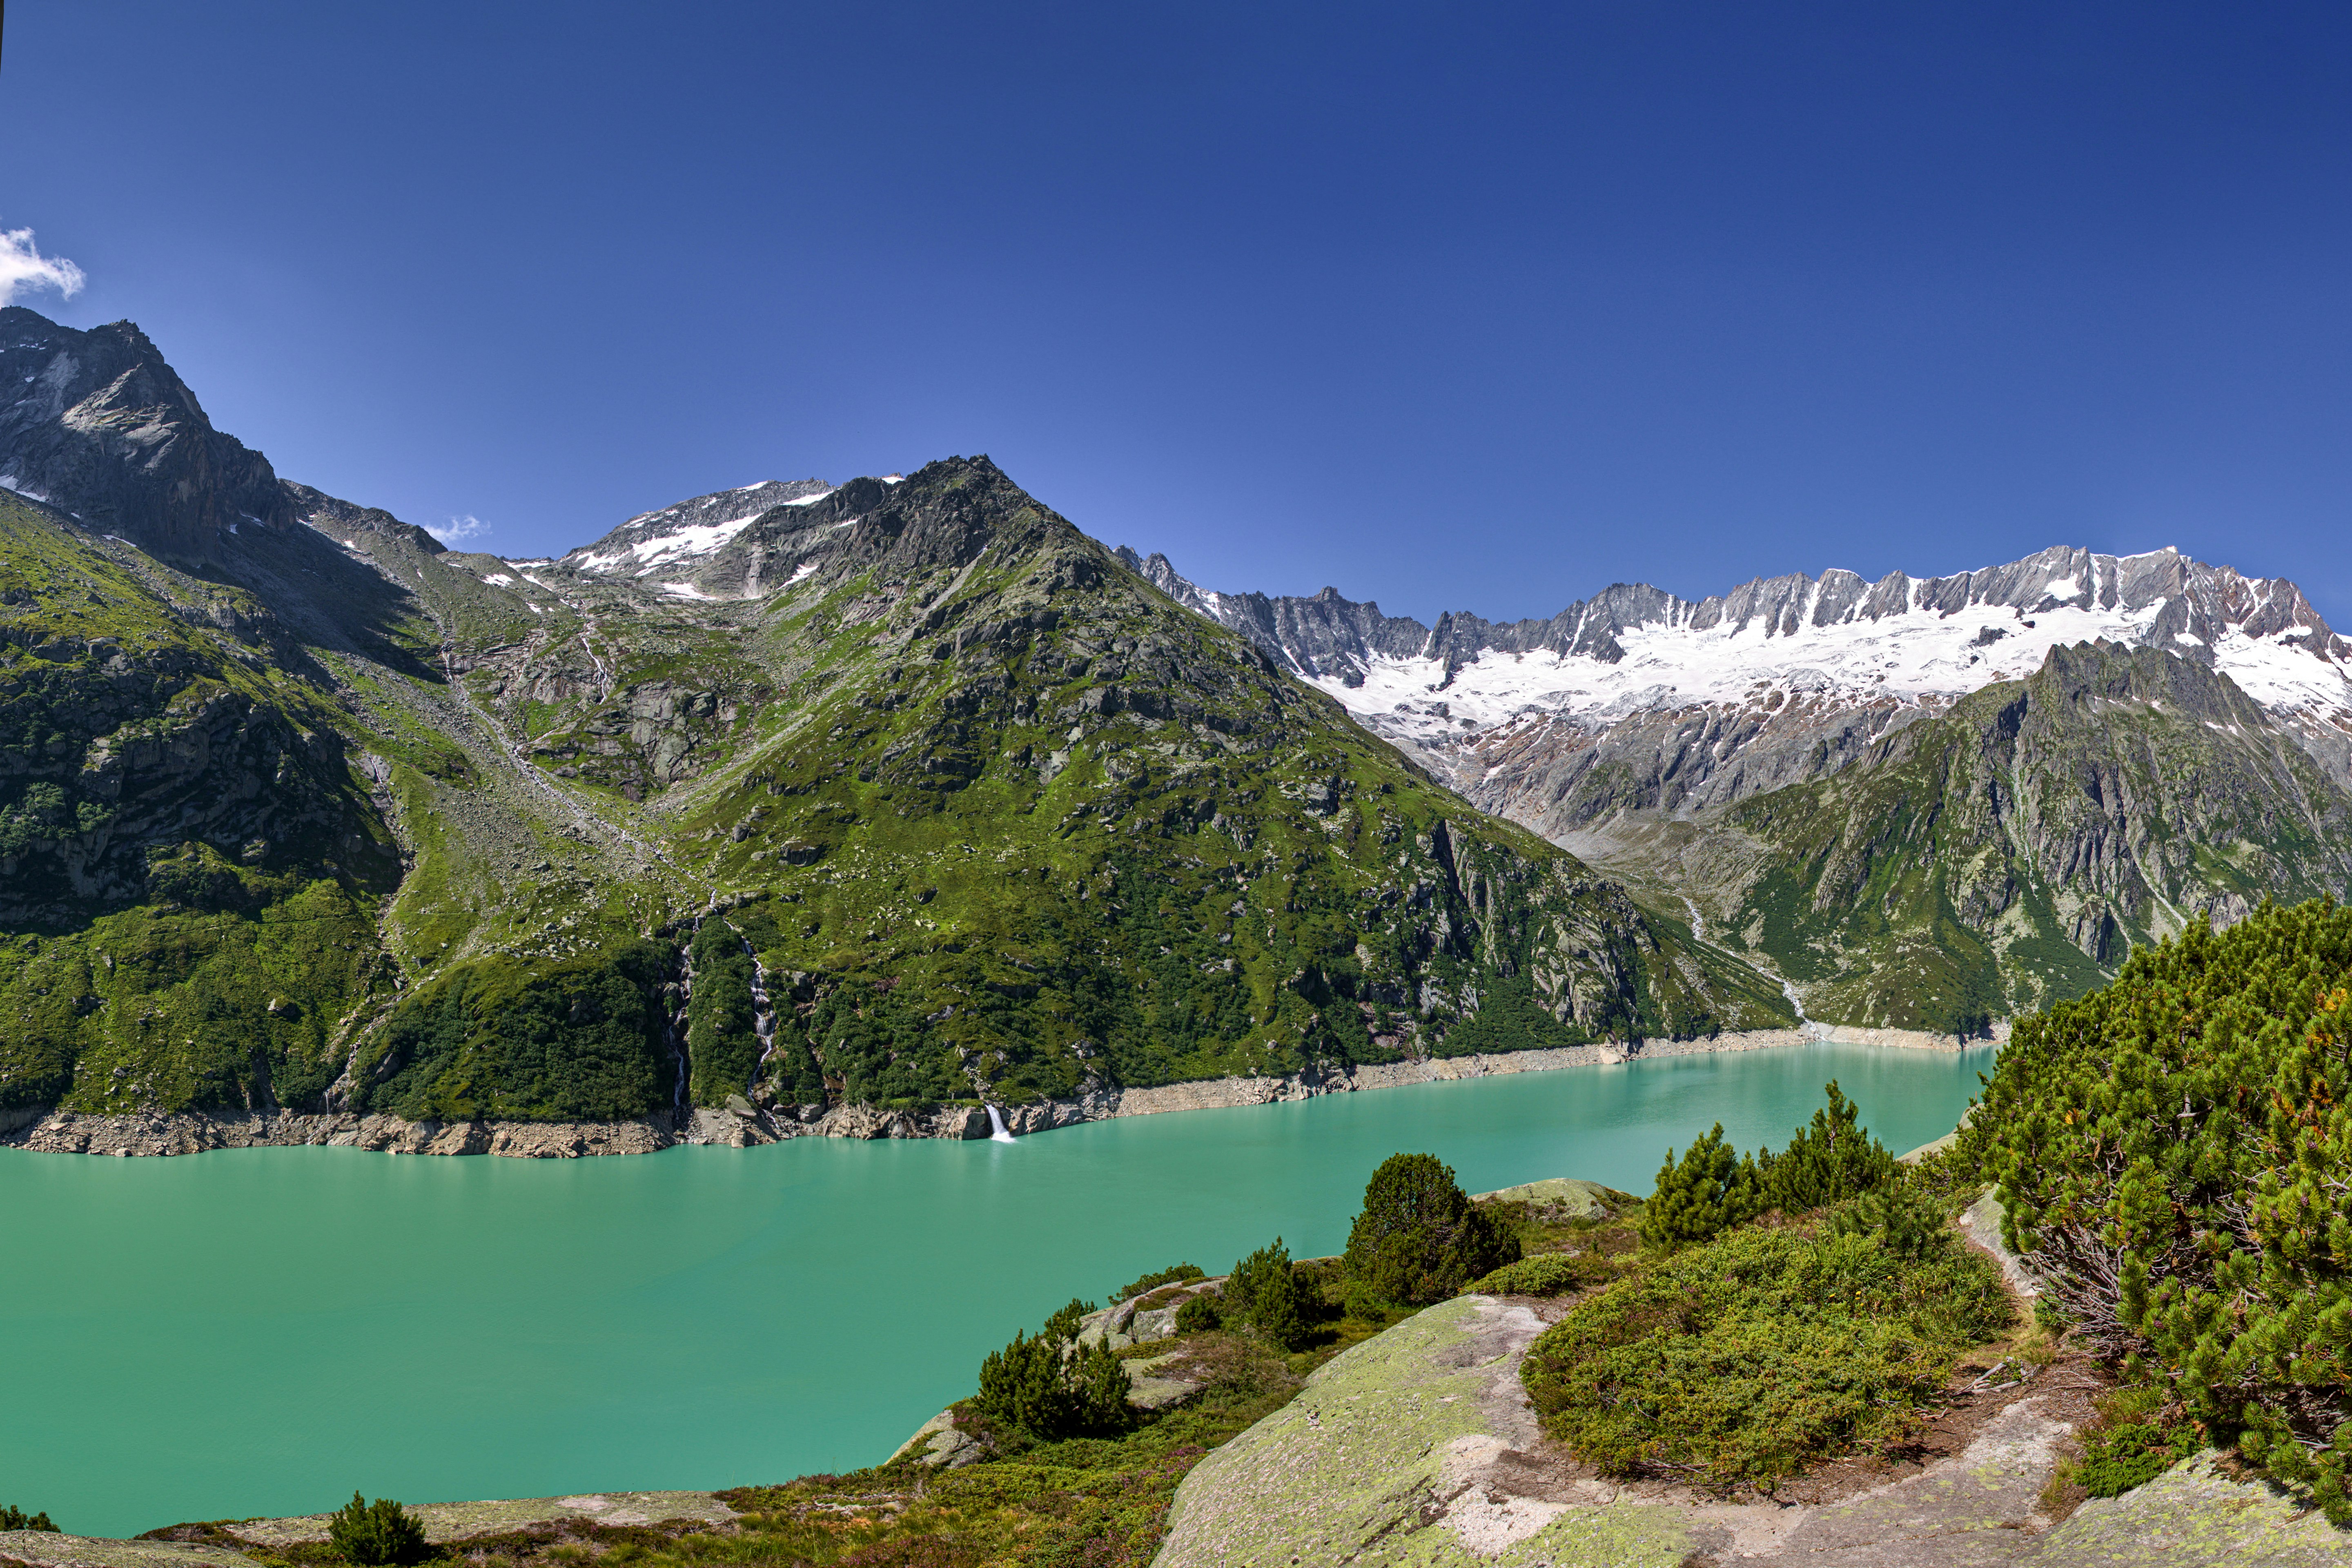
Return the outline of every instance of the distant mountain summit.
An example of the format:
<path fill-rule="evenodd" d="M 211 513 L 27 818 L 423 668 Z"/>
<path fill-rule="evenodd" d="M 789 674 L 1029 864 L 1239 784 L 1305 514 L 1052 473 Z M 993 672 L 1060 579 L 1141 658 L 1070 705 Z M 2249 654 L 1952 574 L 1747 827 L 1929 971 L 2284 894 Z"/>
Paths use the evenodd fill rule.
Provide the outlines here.
<path fill-rule="evenodd" d="M 1324 592 L 1311 597 L 1203 592 L 1160 556 L 1121 558 L 1181 604 L 1245 634 L 1393 742 L 1419 750 L 1465 785 L 1493 781 L 1498 763 L 1513 775 L 1498 791 L 1531 786 L 1518 769 L 1541 766 L 1547 831 L 1571 831 L 1624 805 L 1685 811 L 1835 770 L 1885 734 L 1989 685 L 2032 675 L 2054 648 L 2099 640 L 2162 650 L 2225 674 L 2302 740 L 2338 780 L 2352 785 L 2352 645 L 2335 633 L 2289 580 L 2249 578 L 2165 550 L 2123 558 L 2058 547 L 2010 564 L 1929 580 L 1892 574 L 1873 584 L 1843 570 L 1763 579 L 1694 603 L 1643 584 L 1616 584 L 1549 619 L 1496 623 L 1463 612 L 1442 615 L 1433 627 Z M 1607 767 L 1613 778 L 1608 789 L 1581 789 L 1583 774 Z"/>
<path fill-rule="evenodd" d="M 1549 619 L 1500 623 L 1453 612 L 1431 626 L 1326 591 L 1309 597 L 1205 592 L 1159 556 L 1120 558 L 1178 603 L 1244 634 L 1486 809 L 1520 822 L 1690 912 L 1695 927 L 1790 978 L 1817 1015 L 1859 1022 L 1965 1026 L 2095 985 L 2129 948 L 2204 915 L 2227 923 L 2267 896 L 2296 898 L 2352 889 L 2352 650 L 2285 578 L 2253 579 L 2164 550 L 2126 557 L 2059 548 L 2004 565 L 1938 579 L 1790 574 L 1693 602 L 1646 585 L 1616 584 Z"/>

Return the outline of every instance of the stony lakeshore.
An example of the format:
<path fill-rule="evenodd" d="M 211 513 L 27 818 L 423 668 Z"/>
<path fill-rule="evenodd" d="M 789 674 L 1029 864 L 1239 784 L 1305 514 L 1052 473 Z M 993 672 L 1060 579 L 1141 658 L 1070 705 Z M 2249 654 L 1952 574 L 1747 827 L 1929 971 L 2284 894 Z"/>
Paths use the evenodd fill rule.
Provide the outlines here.
<path fill-rule="evenodd" d="M 398 1153 L 558 1158 L 646 1153 L 683 1143 L 747 1147 L 802 1137 L 987 1139 L 996 1131 L 985 1105 L 948 1106 L 924 1114 L 850 1104 L 824 1108 L 757 1105 L 738 1096 L 724 1107 L 607 1122 L 413 1121 L 388 1115 L 236 1110 L 104 1116 L 41 1106 L 0 1111 L 0 1144 L 39 1152 L 160 1157 L 243 1147 L 332 1146 Z M 1225 1078 L 1148 1087 L 1091 1089 L 1074 1098 L 994 1107 L 1005 1131 L 1016 1136 L 1099 1120 L 1305 1100 L 1318 1096 L 1495 1076 L 1622 1064 L 1634 1059 L 1787 1048 L 1815 1043 L 1948 1051 L 1964 1047 L 1951 1036 L 1811 1023 L 1800 1029 L 1753 1031 L 1688 1040 L 1649 1040 L 1307 1070 L 1297 1075 Z"/>

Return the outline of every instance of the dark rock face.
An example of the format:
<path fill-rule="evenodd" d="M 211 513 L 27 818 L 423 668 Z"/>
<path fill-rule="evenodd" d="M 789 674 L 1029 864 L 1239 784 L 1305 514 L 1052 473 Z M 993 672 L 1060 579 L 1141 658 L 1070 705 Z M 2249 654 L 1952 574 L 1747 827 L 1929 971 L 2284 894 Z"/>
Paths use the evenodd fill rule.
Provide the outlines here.
<path fill-rule="evenodd" d="M 26 309 L 0 309 L 0 484 L 64 510 L 93 530 L 120 535 L 164 558 L 182 563 L 206 564 L 218 555 L 222 536 L 241 529 L 282 529 L 295 523 L 295 509 L 265 457 L 215 429 L 194 395 L 143 332 L 127 321 L 81 331 L 58 325 Z"/>

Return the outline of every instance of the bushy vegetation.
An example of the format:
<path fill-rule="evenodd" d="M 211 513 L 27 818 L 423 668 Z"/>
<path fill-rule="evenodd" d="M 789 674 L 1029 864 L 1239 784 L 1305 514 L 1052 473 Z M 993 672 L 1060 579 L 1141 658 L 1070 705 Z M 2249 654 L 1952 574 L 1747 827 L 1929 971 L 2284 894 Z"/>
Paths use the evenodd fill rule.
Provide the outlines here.
<path fill-rule="evenodd" d="M 1726 1144 L 1719 1122 L 1690 1145 L 1678 1161 L 1669 1149 L 1654 1196 L 1643 1213 L 1643 1238 L 1654 1247 L 1669 1248 L 1703 1242 L 1771 1210 L 1798 1215 L 1878 1190 L 1895 1181 L 1895 1158 L 1858 1125 L 1859 1110 L 1832 1080 L 1825 1086 L 1826 1103 L 1781 1151 L 1764 1150 L 1742 1157 Z"/>
<path fill-rule="evenodd" d="M 2292 909 L 2267 907 L 2223 933 L 2195 924 L 2177 938 L 2135 951 L 2114 985 L 2019 1023 L 1969 1134 L 2006 1205 L 2010 1239 L 2044 1275 L 2049 1300 L 2085 1342 L 2114 1358 L 2217 1441 L 2317 1503 L 2338 1524 L 2352 1522 L 2352 911 L 2324 900 Z"/>
<path fill-rule="evenodd" d="M 1101 1337 L 1084 1346 L 1076 1342 L 1083 1318 L 1093 1304 L 1075 1300 L 1051 1316 L 1034 1339 L 1018 1332 L 1004 1350 L 989 1354 L 980 1371 L 974 1405 L 989 1420 L 1016 1427 L 1036 1439 L 1047 1441 L 1114 1434 L 1132 1424 L 1127 1400 L 1132 1385 L 1130 1374 Z"/>
<path fill-rule="evenodd" d="M 1180 1263 L 1162 1269 L 1147 1273 L 1117 1291 L 1109 1298 L 1112 1304 L 1119 1303 L 1168 1284 L 1205 1278 L 1205 1271 L 1197 1266 L 1188 1263 Z"/>
<path fill-rule="evenodd" d="M 671 1106 L 676 1067 L 666 1042 L 657 989 L 667 976 L 672 953 L 648 942 L 633 942 L 568 961 L 483 960 L 460 966 L 404 1005 L 358 1063 L 352 1109 L 424 1120 L 612 1121 L 645 1115 Z"/>
<path fill-rule="evenodd" d="M 719 1105 L 730 1094 L 749 1095 L 762 1047 L 756 1028 L 755 963 L 740 934 L 725 919 L 713 916 L 704 921 L 688 943 L 693 984 L 688 1004 L 687 1037 L 692 1104 Z"/>
<path fill-rule="evenodd" d="M 1593 1284 L 1601 1274 L 1594 1260 L 1580 1254 L 1540 1253 L 1497 1268 L 1469 1285 L 1470 1291 L 1487 1294 L 1510 1294 L 1546 1297 L 1570 1293 Z"/>
<path fill-rule="evenodd" d="M 0 1531 L 16 1531 L 58 1533 L 58 1529 L 45 1511 L 29 1514 L 13 1505 L 0 1506 Z"/>
<path fill-rule="evenodd" d="M 1745 1226 L 1666 1256 L 1578 1306 L 1531 1346 L 1521 1373 L 1547 1431 L 1608 1474 L 1677 1476 L 1718 1488 L 1772 1489 L 1816 1459 L 1900 1435 L 1937 1395 L 1961 1352 L 2008 1327 L 2012 1311 L 1996 1268 L 1943 1230 L 1926 1249 L 1900 1250 L 1864 1228 L 1827 1224 L 1776 1229 Z"/>
<path fill-rule="evenodd" d="M 1291 1258 L 1280 1237 L 1237 1262 L 1222 1289 L 1223 1314 L 1231 1320 L 1250 1325 L 1271 1342 L 1286 1350 L 1300 1348 L 1307 1334 L 1307 1301 Z"/>
<path fill-rule="evenodd" d="M 1187 1335 L 1213 1331 L 1224 1326 L 1223 1315 L 1213 1295 L 1202 1294 L 1187 1298 L 1178 1309 L 1173 1324 L 1176 1333 Z"/>
<path fill-rule="evenodd" d="M 1400 1154 L 1384 1161 L 1368 1183 L 1362 1208 L 1352 1226 L 1343 1265 L 1350 1290 L 1370 1300 L 1411 1306 L 1424 1305 L 1456 1295 L 1469 1283 L 1519 1258 L 1520 1241 L 1463 1194 L 1450 1168 L 1430 1154 Z"/>
<path fill-rule="evenodd" d="M 433 1553 L 421 1523 L 394 1500 L 378 1499 L 370 1503 L 356 1490 L 350 1503 L 330 1517 L 329 1542 L 346 1562 L 362 1568 L 400 1568 L 422 1563 Z"/>

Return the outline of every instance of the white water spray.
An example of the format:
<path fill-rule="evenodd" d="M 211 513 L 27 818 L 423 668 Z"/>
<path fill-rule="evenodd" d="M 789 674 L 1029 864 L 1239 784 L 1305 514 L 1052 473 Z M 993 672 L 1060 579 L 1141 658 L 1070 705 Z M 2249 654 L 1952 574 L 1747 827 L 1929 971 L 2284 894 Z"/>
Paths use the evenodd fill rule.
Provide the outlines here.
<path fill-rule="evenodd" d="M 992 1103 L 986 1106 L 992 1128 L 991 1142 L 1015 1142 L 1013 1135 L 1009 1131 L 997 1107 Z"/>
<path fill-rule="evenodd" d="M 1685 895 L 1683 899 L 1689 914 L 1695 940 L 1705 941 L 1705 925 L 1704 917 L 1693 900 Z"/>

